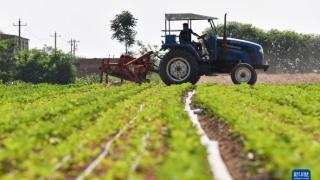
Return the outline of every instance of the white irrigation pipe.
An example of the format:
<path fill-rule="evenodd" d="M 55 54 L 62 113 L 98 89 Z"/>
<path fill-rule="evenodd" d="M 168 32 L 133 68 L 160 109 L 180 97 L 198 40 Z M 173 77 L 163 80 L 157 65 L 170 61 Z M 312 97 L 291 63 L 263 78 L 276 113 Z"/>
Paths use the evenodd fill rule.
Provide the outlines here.
<path fill-rule="evenodd" d="M 61 168 L 61 167 L 64 163 L 69 161 L 70 159 L 71 161 L 71 157 L 72 156 L 68 155 L 66 156 L 59 162 L 55 165 L 53 171 L 56 171 Z"/>
<path fill-rule="evenodd" d="M 147 147 L 147 140 L 149 137 L 149 132 L 148 132 L 144 134 L 141 140 L 141 145 L 139 154 L 136 158 L 132 164 L 130 168 L 131 173 L 134 173 L 137 169 L 138 166 L 141 160 L 142 159 Z M 128 180 L 132 179 L 130 175 L 129 175 L 127 179 Z"/>
<path fill-rule="evenodd" d="M 222 159 L 219 149 L 219 145 L 217 141 L 210 140 L 204 131 L 199 122 L 198 117 L 191 108 L 190 103 L 191 105 L 191 100 L 193 96 L 196 92 L 194 91 L 188 93 L 185 104 L 185 110 L 187 111 L 190 118 L 193 124 L 197 127 L 198 131 L 199 136 L 200 135 L 201 139 L 201 143 L 207 148 L 208 156 L 208 160 L 211 167 L 211 170 L 213 174 L 215 180 L 232 180 L 232 178 L 229 172 L 228 172 L 227 168 Z"/>
<path fill-rule="evenodd" d="M 95 160 L 91 163 L 89 165 L 76 179 L 77 180 L 82 180 L 92 172 L 95 168 L 108 154 L 111 146 L 113 142 L 121 136 L 126 129 L 127 129 L 128 125 L 126 125 L 123 129 L 116 134 L 112 139 L 107 142 L 103 150 Z"/>
<path fill-rule="evenodd" d="M 118 137 L 122 135 L 122 132 L 126 130 L 128 126 L 132 124 L 133 122 L 133 120 L 132 120 L 120 131 L 109 141 L 107 143 L 104 148 L 104 150 L 94 162 L 89 165 L 84 172 L 88 172 L 90 170 L 89 174 L 90 174 L 94 167 L 102 160 L 101 158 L 105 157 L 108 153 L 108 149 L 109 149 L 113 141 L 117 139 Z M 67 155 L 59 162 L 54 166 L 53 171 L 56 171 L 60 169 L 62 165 L 72 159 L 70 155 Z M 77 179 L 81 177 L 79 175 L 79 177 Z M 81 173 L 84 174 L 86 173 Z M 98 160 L 99 158 L 99 162 Z"/>
<path fill-rule="evenodd" d="M 135 119 L 132 119 L 129 123 L 125 125 L 125 127 L 116 134 L 112 139 L 107 142 L 103 150 L 95 160 L 91 163 L 89 165 L 76 179 L 77 180 L 82 180 L 87 176 L 91 174 L 91 173 L 102 160 L 108 155 L 110 148 L 114 141 L 118 139 L 123 133 L 124 132 L 129 128 L 129 126 L 133 124 Z M 137 111 L 140 112 L 143 110 L 144 105 L 141 105 L 139 110 Z"/>

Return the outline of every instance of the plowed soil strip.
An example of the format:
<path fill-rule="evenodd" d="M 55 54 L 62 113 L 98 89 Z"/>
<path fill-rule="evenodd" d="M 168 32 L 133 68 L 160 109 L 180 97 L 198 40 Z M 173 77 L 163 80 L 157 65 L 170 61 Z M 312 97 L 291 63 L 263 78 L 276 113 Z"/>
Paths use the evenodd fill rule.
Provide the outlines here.
<path fill-rule="evenodd" d="M 214 176 L 214 180 L 232 180 L 232 178 L 226 166 L 221 157 L 219 149 L 219 145 L 217 141 L 210 140 L 202 128 L 199 122 L 198 117 L 193 111 L 191 108 L 191 99 L 195 93 L 195 91 L 191 92 L 189 92 L 185 102 L 185 109 L 188 113 L 189 116 L 191 120 L 194 125 L 198 130 L 198 134 L 200 135 L 201 139 L 201 143 L 207 148 L 208 156 L 208 160 L 211 167 L 211 170 Z"/>

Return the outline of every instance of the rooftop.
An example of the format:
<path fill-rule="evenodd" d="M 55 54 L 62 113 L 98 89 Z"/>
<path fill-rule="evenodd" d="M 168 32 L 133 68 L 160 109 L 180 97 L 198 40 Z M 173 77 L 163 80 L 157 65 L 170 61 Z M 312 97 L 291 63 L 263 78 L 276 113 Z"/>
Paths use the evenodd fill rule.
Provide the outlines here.
<path fill-rule="evenodd" d="M 201 15 L 189 13 L 176 13 L 174 14 L 165 14 L 166 21 L 167 20 L 171 21 L 188 20 L 216 20 L 219 18 L 214 17 Z"/>
<path fill-rule="evenodd" d="M 17 35 L 12 35 L 8 34 L 0 33 L 0 39 L 8 39 L 19 38 Z M 21 39 L 25 40 L 29 40 L 29 39 L 22 37 L 21 38 Z"/>

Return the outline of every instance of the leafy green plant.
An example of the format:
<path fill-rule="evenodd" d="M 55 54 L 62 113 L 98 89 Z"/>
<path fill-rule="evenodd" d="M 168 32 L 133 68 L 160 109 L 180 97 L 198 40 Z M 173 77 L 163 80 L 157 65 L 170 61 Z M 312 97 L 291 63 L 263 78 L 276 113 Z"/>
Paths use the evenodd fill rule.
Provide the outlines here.
<path fill-rule="evenodd" d="M 158 179 L 212 179 L 205 149 L 200 143 L 200 139 L 185 111 L 181 96 L 191 88 L 191 84 L 187 84 L 167 87 L 167 86 L 148 83 L 140 85 L 130 83 L 120 86 L 107 86 L 99 84 L 86 85 L 80 83 L 71 85 L 25 84 L 0 85 L 0 113 L 4 115 L 0 120 L 0 179 L 7 179 L 56 179 L 75 178 L 83 174 L 84 170 L 99 156 L 108 142 L 121 132 L 121 136 L 115 139 L 110 147 L 109 152 L 86 177 L 91 178 L 116 179 L 141 179 L 154 176 Z"/>
<path fill-rule="evenodd" d="M 257 162 L 260 166 L 273 173 L 276 179 L 290 179 L 292 169 L 301 168 L 310 168 L 314 177 L 320 176 L 320 167 L 318 163 L 320 161 L 318 153 L 320 151 L 319 134 L 320 120 L 319 116 L 320 108 L 320 99 L 318 93 L 320 85 L 295 85 L 283 86 L 261 85 L 252 87 L 244 85 L 238 86 L 212 85 L 202 85 L 197 88 L 196 102 L 203 107 L 208 109 L 210 114 L 220 118 L 230 126 L 233 133 L 240 135 L 244 138 L 245 151 L 254 152 L 260 160 Z"/>

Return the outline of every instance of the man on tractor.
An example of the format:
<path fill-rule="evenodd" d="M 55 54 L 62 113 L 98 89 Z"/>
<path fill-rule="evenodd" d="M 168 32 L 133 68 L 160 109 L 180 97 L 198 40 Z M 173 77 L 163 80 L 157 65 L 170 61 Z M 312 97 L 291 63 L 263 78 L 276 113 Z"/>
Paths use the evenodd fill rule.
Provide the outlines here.
<path fill-rule="evenodd" d="M 179 36 L 179 40 L 181 44 L 188 43 L 186 44 L 191 44 L 200 52 L 202 52 L 202 47 L 201 43 L 199 43 L 192 41 L 191 35 L 194 35 L 198 37 L 202 37 L 196 33 L 191 30 L 193 29 L 190 29 L 188 23 L 184 23 L 183 26 L 183 31 L 182 29 Z"/>

